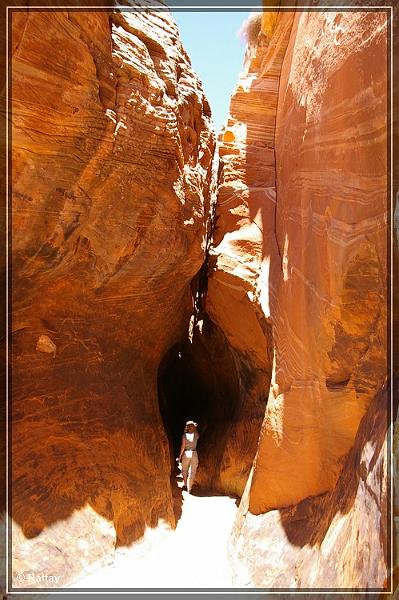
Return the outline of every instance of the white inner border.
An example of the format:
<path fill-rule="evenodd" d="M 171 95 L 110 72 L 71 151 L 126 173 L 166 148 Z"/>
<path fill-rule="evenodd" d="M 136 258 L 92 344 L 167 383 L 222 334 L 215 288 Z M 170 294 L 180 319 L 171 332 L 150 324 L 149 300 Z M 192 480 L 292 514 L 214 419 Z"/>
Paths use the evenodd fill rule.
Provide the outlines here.
<path fill-rule="evenodd" d="M 293 591 L 287 591 L 283 588 L 264 592 L 264 588 L 248 588 L 236 591 L 232 588 L 208 591 L 202 588 L 197 591 L 187 589 L 166 591 L 161 588 L 130 590 L 126 591 L 109 588 L 99 591 L 74 591 L 57 591 L 57 588 L 47 588 L 44 593 L 41 588 L 36 591 L 28 591 L 15 589 L 11 592 L 9 588 L 9 557 L 8 553 L 9 543 L 9 524 L 8 479 L 9 475 L 8 462 L 8 419 L 9 381 L 8 372 L 9 340 L 8 336 L 9 326 L 9 274 L 8 269 L 9 251 L 9 145 L 8 141 L 9 119 L 9 68 L 8 64 L 9 48 L 8 32 L 9 18 L 9 9 L 18 10 L 42 9 L 48 11 L 52 9 L 59 10 L 77 9 L 84 11 L 91 9 L 102 9 L 115 10 L 119 8 L 123 12 L 128 12 L 144 10 L 148 11 L 152 6 L 128 7 L 122 5 L 112 7 L 106 6 L 10 6 L 6 5 L 6 12 L 6 511 L 5 515 L 6 525 L 6 593 L 21 594 L 151 594 L 159 593 L 170 594 L 245 594 L 249 593 L 268 594 L 393 594 L 394 521 L 393 514 L 394 483 L 393 470 L 393 434 L 394 430 L 393 399 L 393 381 L 390 386 L 391 414 L 392 421 L 390 426 L 391 458 L 391 547 L 390 591 L 335 591 L 324 589 L 320 591 L 311 591 L 299 588 Z M 390 68 L 391 88 L 390 92 L 391 146 L 390 150 L 391 186 L 391 251 L 390 255 L 391 267 L 390 271 L 391 283 L 390 297 L 391 301 L 390 337 L 391 353 L 390 368 L 393 375 L 393 238 L 394 216 L 393 179 L 393 6 L 318 6 L 310 7 L 284 6 L 284 10 L 292 10 L 298 13 L 301 8 L 305 11 L 330 10 L 350 9 L 355 12 L 363 9 L 369 11 L 377 9 L 383 11 L 390 10 Z M 272 12 L 274 7 L 270 7 L 270 11 L 261 6 L 220 6 L 216 5 L 203 7 L 187 5 L 185 6 L 157 6 L 154 10 L 165 10 L 170 12 L 174 9 L 196 9 L 200 12 L 205 12 L 210 9 L 232 9 L 231 12 L 255 9 L 262 9 L 262 12 Z"/>

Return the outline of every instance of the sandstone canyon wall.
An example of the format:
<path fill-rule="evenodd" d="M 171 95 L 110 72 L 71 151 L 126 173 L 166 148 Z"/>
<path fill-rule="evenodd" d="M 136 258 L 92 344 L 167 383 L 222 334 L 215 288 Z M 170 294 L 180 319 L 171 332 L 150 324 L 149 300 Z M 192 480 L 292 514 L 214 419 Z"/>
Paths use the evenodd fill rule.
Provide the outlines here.
<path fill-rule="evenodd" d="M 215 140 L 210 124 L 210 108 L 179 39 L 177 28 L 169 12 L 146 9 L 139 12 L 19 11 L 12 14 L 12 174 L 13 196 L 12 223 L 12 310 L 12 393 L 13 397 L 12 468 L 13 569 L 17 573 L 41 573 L 49 560 L 63 587 L 85 569 L 111 560 L 115 544 L 129 544 L 162 519 L 173 526 L 175 521 L 169 479 L 171 468 L 168 441 L 159 411 L 157 395 L 157 369 L 163 355 L 178 340 L 185 337 L 192 306 L 190 282 L 203 263 L 209 224 L 211 174 Z"/>
<path fill-rule="evenodd" d="M 386 14 L 380 12 L 270 11 L 252 25 L 243 71 L 231 102 L 230 117 L 220 136 L 217 204 L 212 204 L 215 144 L 209 107 L 168 11 L 110 12 L 20 12 L 12 14 L 13 203 L 12 498 L 14 572 L 40 573 L 49 559 L 63 586 L 85 571 L 112 560 L 115 545 L 129 545 L 162 520 L 174 526 L 170 457 L 182 426 L 186 401 L 201 426 L 199 484 L 242 497 L 231 540 L 231 559 L 236 586 L 305 588 L 382 587 L 386 578 L 387 445 L 386 328 L 387 125 Z"/>
<path fill-rule="evenodd" d="M 248 397 L 269 395 L 254 463 L 244 494 L 232 539 L 232 562 L 237 586 L 312 588 L 356 587 L 381 588 L 387 579 L 386 514 L 386 437 L 387 253 L 387 12 L 281 11 L 264 13 L 258 32 L 249 43 L 243 73 L 231 101 L 230 117 L 220 136 L 222 166 L 206 306 L 209 314 L 241 357 L 250 357 L 250 377 L 256 383 Z"/>

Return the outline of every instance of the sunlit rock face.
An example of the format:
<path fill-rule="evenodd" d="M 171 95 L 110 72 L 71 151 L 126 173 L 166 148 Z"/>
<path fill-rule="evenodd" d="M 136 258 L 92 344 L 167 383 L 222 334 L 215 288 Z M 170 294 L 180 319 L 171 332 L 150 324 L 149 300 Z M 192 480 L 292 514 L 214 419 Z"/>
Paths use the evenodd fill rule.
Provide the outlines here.
<path fill-rule="evenodd" d="M 89 565 L 109 560 L 115 545 L 129 544 L 161 519 L 174 526 L 170 481 L 170 455 L 157 400 L 157 371 L 162 355 L 185 335 L 192 308 L 190 282 L 204 260 L 214 139 L 210 126 L 210 111 L 200 84 L 181 45 L 175 24 L 167 11 L 146 10 L 139 12 L 19 12 L 12 15 L 12 119 L 13 123 L 12 302 L 13 485 L 12 516 L 15 526 L 15 572 L 42 573 L 47 556 L 54 557 L 63 586 Z"/>
<path fill-rule="evenodd" d="M 266 36 L 259 38 L 259 45 L 249 44 L 245 59 L 244 70 L 231 100 L 229 119 L 219 138 L 219 151 L 220 159 L 219 182 L 213 239 L 209 261 L 210 267 L 206 310 L 213 322 L 224 332 L 235 358 L 240 387 L 241 403 L 236 413 L 235 425 L 229 437 L 232 447 L 229 453 L 229 464 L 236 464 L 243 476 L 236 491 L 241 495 L 251 468 L 269 391 L 273 360 L 273 348 L 268 289 L 269 268 L 278 251 L 274 230 L 276 195 L 274 141 L 274 128 L 278 95 L 278 76 L 291 27 L 292 13 L 286 13 L 282 18 L 276 39 L 269 45 Z M 250 449 L 243 462 L 240 450 L 242 444 Z M 269 67 L 269 77 L 260 77 L 265 63 Z M 237 444 L 237 439 L 245 443 Z"/>
<path fill-rule="evenodd" d="M 273 324 L 276 364 L 252 490 L 251 506 L 255 511 L 287 505 L 332 488 L 340 468 L 340 460 L 351 446 L 360 421 L 371 400 L 383 385 L 386 375 L 386 310 L 387 266 L 386 244 L 387 194 L 386 122 L 387 100 L 386 70 L 387 40 L 386 15 L 370 13 L 314 13 L 295 16 L 281 75 L 276 127 L 276 176 L 278 192 L 275 229 L 281 264 L 281 274 L 270 287 L 271 316 Z M 282 483 L 273 465 L 277 460 L 287 474 Z"/>
<path fill-rule="evenodd" d="M 386 380 L 387 198 L 387 15 L 383 12 L 286 12 L 264 13 L 259 33 L 249 44 L 244 72 L 232 97 L 230 117 L 222 134 L 221 156 L 224 164 L 220 182 L 207 310 L 239 353 L 250 357 L 250 372 L 257 381 L 255 395 L 263 396 L 266 409 L 254 465 L 242 501 L 242 508 L 233 536 L 233 564 L 239 585 L 307 587 L 334 586 L 382 586 L 387 578 L 385 545 L 377 524 L 384 521 L 386 497 L 384 485 L 385 397 L 381 391 Z M 348 559 L 374 530 L 359 560 Z M 338 494 L 347 487 L 350 498 L 343 508 L 338 501 Z M 301 547 L 310 544 L 308 564 Z M 363 485 L 354 473 L 355 465 L 360 468 Z M 270 386 L 268 373 L 271 355 L 273 364 Z M 374 418 L 383 425 L 372 431 Z M 336 573 L 328 564 L 338 559 Z M 359 425 L 364 416 L 361 441 Z M 341 507 L 346 516 L 339 520 Z M 367 412 L 373 402 L 373 413 Z"/>

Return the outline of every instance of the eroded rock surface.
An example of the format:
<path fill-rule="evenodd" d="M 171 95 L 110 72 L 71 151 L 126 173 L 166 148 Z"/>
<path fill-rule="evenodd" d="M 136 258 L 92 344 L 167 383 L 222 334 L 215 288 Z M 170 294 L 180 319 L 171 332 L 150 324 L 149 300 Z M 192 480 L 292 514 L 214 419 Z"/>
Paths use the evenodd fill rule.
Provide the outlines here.
<path fill-rule="evenodd" d="M 386 82 L 387 22 L 385 13 L 330 13 L 296 15 L 282 69 L 276 125 L 277 200 L 275 230 L 281 261 L 280 276 L 270 283 L 270 298 L 276 361 L 255 476 L 253 481 L 251 506 L 254 511 L 288 505 L 332 488 L 340 470 L 340 461 L 352 445 L 361 418 L 386 379 L 386 302 L 387 280 L 386 222 L 388 209 L 386 139 Z M 274 466 L 276 461 L 286 474 L 282 481 Z"/>
<path fill-rule="evenodd" d="M 64 586 L 88 565 L 110 560 L 115 545 L 128 545 L 161 519 L 173 526 L 169 448 L 157 400 L 157 369 L 163 354 L 185 334 L 192 307 L 190 283 L 203 262 L 207 232 L 214 137 L 210 127 L 210 109 L 178 36 L 177 28 L 168 11 L 146 10 L 139 12 L 21 12 L 12 15 L 13 185 L 13 311 L 12 320 L 13 466 L 12 507 L 15 573 L 43 573 L 50 556 Z"/>
<path fill-rule="evenodd" d="M 206 310 L 213 322 L 223 331 L 235 357 L 241 400 L 225 451 L 225 461 L 229 465 L 223 483 L 241 495 L 252 465 L 268 395 L 273 362 L 273 345 L 269 305 L 268 276 L 271 260 L 278 252 L 274 228 L 276 189 L 274 134 L 279 82 L 278 75 L 288 40 L 293 14 L 285 13 L 281 20 L 278 33 L 269 45 L 266 36 L 260 40 L 259 46 L 248 45 L 243 73 L 231 100 L 230 117 L 219 139 L 220 170 L 213 242 L 210 252 L 210 271 L 206 301 Z M 249 449 L 244 457 L 240 451 L 242 445 Z M 263 69 L 267 70 L 268 76 L 259 76 Z"/>
<path fill-rule="evenodd" d="M 387 16 L 385 12 L 283 11 L 263 14 L 260 35 L 249 44 L 244 72 L 232 97 L 230 117 L 222 133 L 220 154 L 224 163 L 219 191 L 213 249 L 214 267 L 210 274 L 207 311 L 241 355 L 250 357 L 249 375 L 258 382 L 249 396 L 269 396 L 257 453 L 233 536 L 233 557 L 239 585 L 278 587 L 383 587 L 387 576 L 384 534 L 377 531 L 386 516 L 384 449 L 385 397 L 381 391 L 386 380 L 387 198 Z M 338 496 L 345 488 L 349 499 L 341 511 Z M 371 428 L 358 431 L 362 417 Z M 382 425 L 372 431 L 373 418 Z M 360 552 L 361 539 L 370 541 Z M 337 572 L 328 564 L 337 560 Z"/>
<path fill-rule="evenodd" d="M 381 587 L 387 578 L 386 515 L 386 312 L 386 13 L 311 11 L 265 13 L 248 47 L 243 74 L 231 101 L 231 115 L 221 135 L 221 166 L 213 245 L 201 271 L 210 234 L 211 166 L 214 146 L 209 107 L 167 11 L 148 10 L 141 12 L 19 12 L 13 15 L 13 356 L 13 541 L 15 585 L 26 585 L 29 573 L 41 577 L 51 559 L 60 586 L 113 559 L 115 545 L 129 545 L 161 520 L 176 524 L 169 479 L 172 454 L 171 436 L 160 410 L 171 394 L 184 404 L 195 379 L 191 408 L 198 410 L 204 448 L 197 481 L 223 492 L 243 496 L 232 536 L 231 556 L 236 585 L 255 587 Z M 196 323 L 187 342 L 188 325 L 197 293 Z M 181 406 L 171 419 L 184 418 Z"/>

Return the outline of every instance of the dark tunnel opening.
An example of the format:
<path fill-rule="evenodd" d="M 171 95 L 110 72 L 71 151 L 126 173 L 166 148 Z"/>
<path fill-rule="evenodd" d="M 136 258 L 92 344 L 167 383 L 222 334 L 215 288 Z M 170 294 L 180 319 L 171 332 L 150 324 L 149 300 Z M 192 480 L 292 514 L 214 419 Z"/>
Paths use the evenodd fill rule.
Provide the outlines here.
<path fill-rule="evenodd" d="M 186 420 L 192 419 L 197 422 L 200 435 L 198 446 L 199 465 L 196 480 L 197 485 L 221 492 L 220 477 L 225 449 L 232 423 L 239 417 L 241 398 L 239 379 L 234 354 L 222 332 L 209 318 L 204 318 L 201 333 L 197 326 L 192 340 L 177 344 L 168 351 L 161 362 L 158 373 L 158 393 L 160 410 L 169 439 L 172 467 L 179 453 L 182 436 Z"/>

